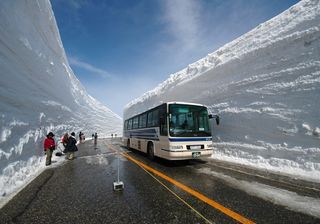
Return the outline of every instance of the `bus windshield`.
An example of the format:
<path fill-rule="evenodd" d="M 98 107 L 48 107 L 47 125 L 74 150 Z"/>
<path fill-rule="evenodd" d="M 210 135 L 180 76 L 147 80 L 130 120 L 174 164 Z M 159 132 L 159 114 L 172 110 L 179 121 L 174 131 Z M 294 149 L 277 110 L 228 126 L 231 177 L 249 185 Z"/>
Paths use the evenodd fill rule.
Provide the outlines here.
<path fill-rule="evenodd" d="M 169 132 L 170 136 L 175 137 L 206 137 L 211 136 L 210 124 L 209 123 L 208 113 L 206 107 L 193 105 L 169 104 Z"/>

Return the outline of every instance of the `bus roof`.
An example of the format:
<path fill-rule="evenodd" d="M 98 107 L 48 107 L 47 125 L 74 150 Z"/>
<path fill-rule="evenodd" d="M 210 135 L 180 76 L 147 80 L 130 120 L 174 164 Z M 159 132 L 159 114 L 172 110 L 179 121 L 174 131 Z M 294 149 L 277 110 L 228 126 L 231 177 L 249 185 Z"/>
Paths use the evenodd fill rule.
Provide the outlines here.
<path fill-rule="evenodd" d="M 181 104 L 192 105 L 199 106 L 208 107 L 206 105 L 194 103 L 184 102 L 179 102 L 173 101 L 171 102 L 167 102 L 167 104 Z"/>

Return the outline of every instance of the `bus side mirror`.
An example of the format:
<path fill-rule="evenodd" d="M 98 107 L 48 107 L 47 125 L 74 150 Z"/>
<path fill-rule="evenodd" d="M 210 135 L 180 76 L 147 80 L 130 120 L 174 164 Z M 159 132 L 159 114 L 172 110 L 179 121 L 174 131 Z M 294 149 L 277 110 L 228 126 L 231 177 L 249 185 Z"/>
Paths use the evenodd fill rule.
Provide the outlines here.
<path fill-rule="evenodd" d="M 218 125 L 220 124 L 220 117 L 218 115 L 214 115 L 210 114 L 208 115 L 209 119 L 211 119 L 215 118 L 217 126 Z"/>
<path fill-rule="evenodd" d="M 216 124 L 219 125 L 220 123 L 220 118 L 217 114 L 216 116 Z"/>

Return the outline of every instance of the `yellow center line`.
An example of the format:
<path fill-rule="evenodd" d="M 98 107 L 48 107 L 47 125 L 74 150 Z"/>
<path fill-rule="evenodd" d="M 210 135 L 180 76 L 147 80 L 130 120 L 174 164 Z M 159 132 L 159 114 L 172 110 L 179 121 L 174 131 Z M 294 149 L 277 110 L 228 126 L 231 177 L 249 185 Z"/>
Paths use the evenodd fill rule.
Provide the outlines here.
<path fill-rule="evenodd" d="M 121 152 L 121 155 L 145 169 L 164 179 L 178 187 L 186 192 L 187 192 L 197 198 L 230 217 L 244 224 L 252 224 L 256 223 L 252 221 L 229 209 L 211 199 L 200 193 L 177 181 L 173 179 L 161 172 L 157 170 L 156 170 L 149 166 L 135 159 L 126 153 Z M 109 148 L 110 148 L 115 151 L 119 151 L 109 144 L 107 144 Z"/>
<path fill-rule="evenodd" d="M 160 184 L 165 188 L 172 194 L 187 206 L 196 213 L 207 222 L 210 224 L 213 224 L 213 222 L 212 222 L 205 217 L 198 211 L 194 208 L 188 203 L 174 192 L 166 185 L 153 175 L 152 173 L 140 166 L 141 170 L 142 169 L 158 182 Z"/>

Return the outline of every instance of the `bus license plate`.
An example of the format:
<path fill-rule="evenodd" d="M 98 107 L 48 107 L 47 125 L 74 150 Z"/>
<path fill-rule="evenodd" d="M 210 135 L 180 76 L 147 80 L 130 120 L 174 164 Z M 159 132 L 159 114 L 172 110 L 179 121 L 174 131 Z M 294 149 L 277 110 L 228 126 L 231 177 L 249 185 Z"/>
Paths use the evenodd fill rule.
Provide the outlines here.
<path fill-rule="evenodd" d="M 201 146 L 199 145 L 194 145 L 190 146 L 190 149 L 193 150 L 197 150 L 201 149 Z"/>
<path fill-rule="evenodd" d="M 192 158 L 195 158 L 200 157 L 201 153 L 199 152 L 192 152 Z"/>

